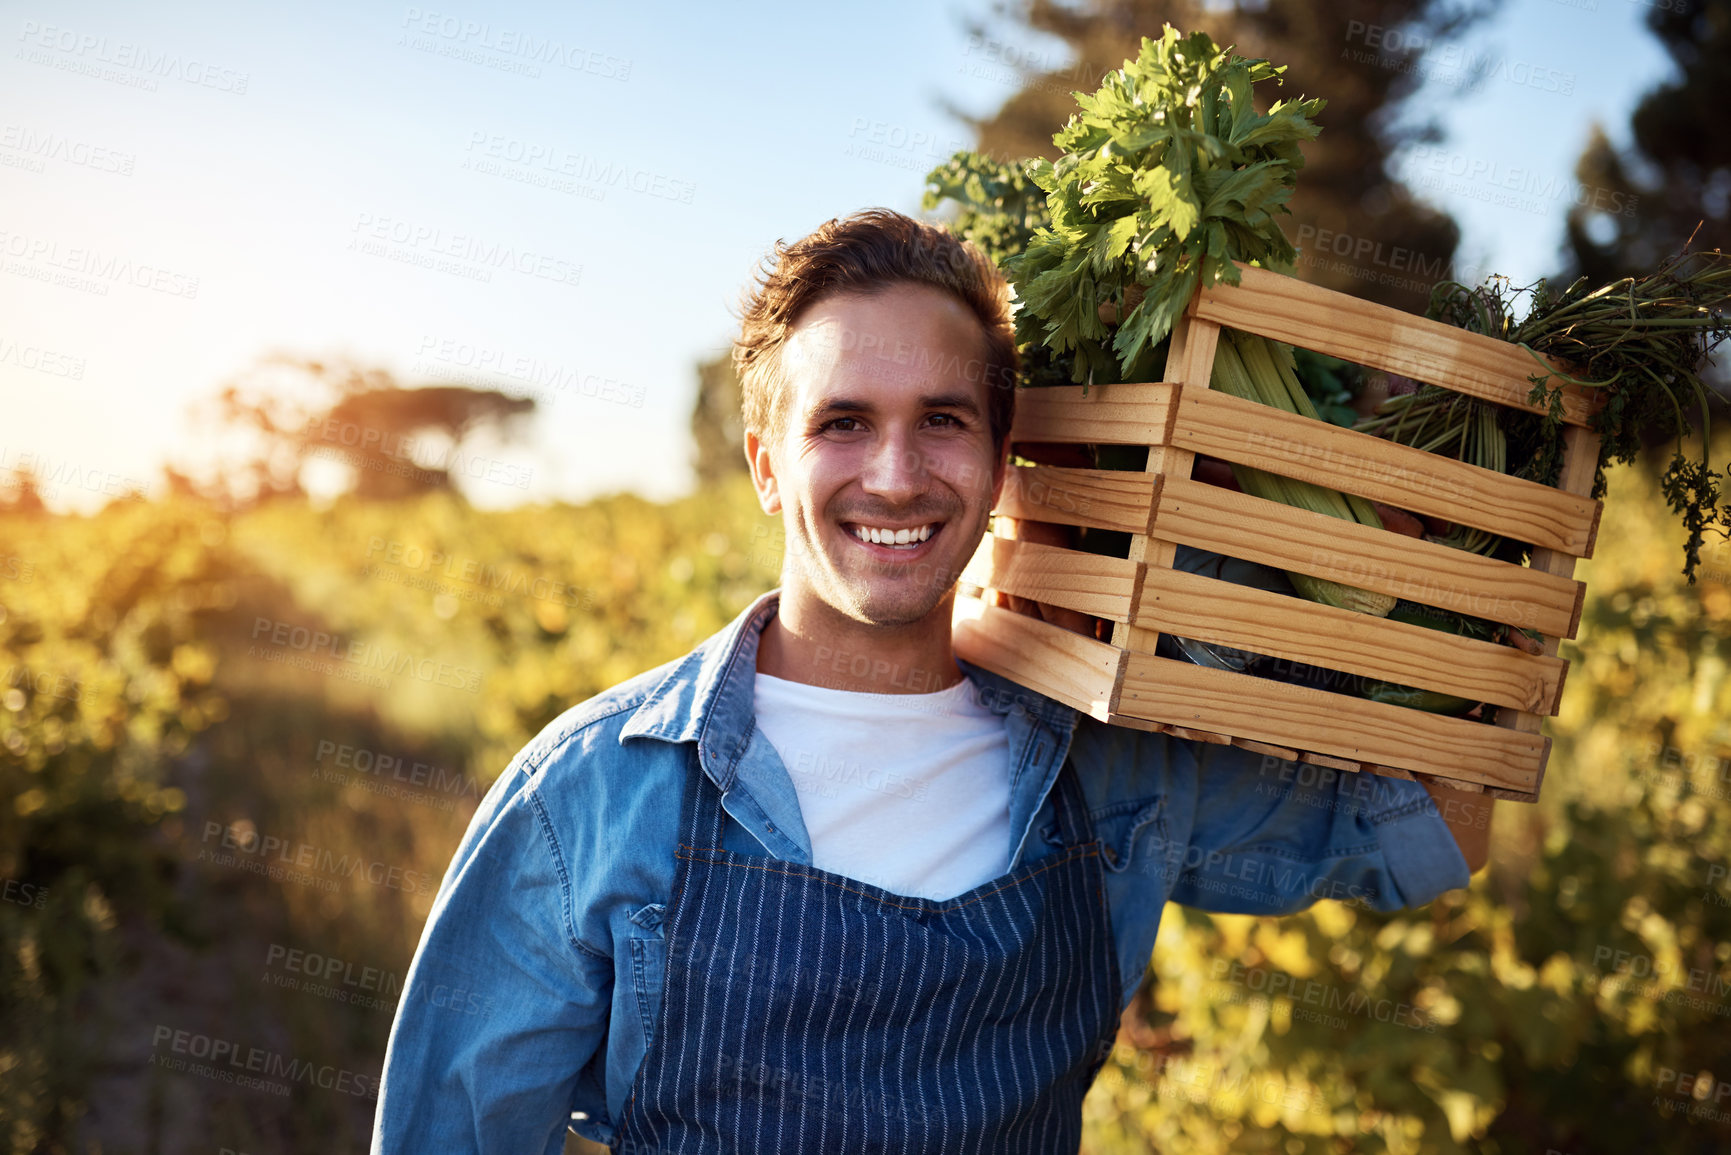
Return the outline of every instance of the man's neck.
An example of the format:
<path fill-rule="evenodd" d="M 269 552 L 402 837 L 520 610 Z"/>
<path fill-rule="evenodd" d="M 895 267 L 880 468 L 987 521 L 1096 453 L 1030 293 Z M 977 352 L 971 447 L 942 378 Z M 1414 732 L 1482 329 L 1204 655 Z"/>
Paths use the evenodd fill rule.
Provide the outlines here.
<path fill-rule="evenodd" d="M 781 679 L 848 691 L 885 694 L 937 692 L 958 685 L 965 677 L 951 651 L 951 619 L 954 595 L 947 597 L 923 620 L 903 626 L 874 626 L 860 623 L 834 612 L 810 612 L 788 601 L 784 594 L 776 615 L 765 625 L 758 643 L 756 671 Z"/>

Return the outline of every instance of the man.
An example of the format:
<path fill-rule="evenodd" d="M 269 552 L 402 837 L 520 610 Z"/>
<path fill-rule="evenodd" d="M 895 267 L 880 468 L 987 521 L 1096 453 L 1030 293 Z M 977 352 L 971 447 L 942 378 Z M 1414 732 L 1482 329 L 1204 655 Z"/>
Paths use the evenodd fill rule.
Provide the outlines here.
<path fill-rule="evenodd" d="M 1304 773 L 1278 760 L 1103 724 L 955 658 L 949 636 L 956 575 L 976 549 L 1006 474 L 1015 363 L 1004 284 L 986 259 L 934 227 L 879 209 L 831 222 L 778 255 L 747 307 L 735 355 L 744 391 L 747 457 L 764 510 L 781 516 L 788 537 L 781 584 L 691 653 L 568 710 L 520 753 L 483 800 L 446 874 L 409 972 L 386 1059 L 373 1151 L 558 1151 L 569 1126 L 620 1151 L 1054 1152 L 1077 1149 L 1083 1100 L 1143 975 L 1167 899 L 1224 911 L 1283 914 L 1329 896 L 1394 910 L 1468 883 L 1469 862 L 1422 787 L 1406 781 Z M 1475 868 L 1485 848 L 1470 816 L 1461 836 Z"/>

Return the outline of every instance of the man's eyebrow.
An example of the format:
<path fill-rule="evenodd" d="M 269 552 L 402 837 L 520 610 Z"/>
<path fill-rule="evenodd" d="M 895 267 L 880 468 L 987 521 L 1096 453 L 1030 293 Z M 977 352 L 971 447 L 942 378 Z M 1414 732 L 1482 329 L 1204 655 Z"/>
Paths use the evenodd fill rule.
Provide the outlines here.
<path fill-rule="evenodd" d="M 971 396 L 965 393 L 945 393 L 945 394 L 922 396 L 919 404 L 925 408 L 945 408 L 958 409 L 977 415 L 980 411 L 980 407 Z"/>
<path fill-rule="evenodd" d="M 945 393 L 933 395 L 926 395 L 919 398 L 919 407 L 930 409 L 958 409 L 977 416 L 981 410 L 977 402 L 966 393 Z M 824 399 L 812 411 L 813 417 L 835 412 L 871 412 L 875 407 L 869 399 L 842 396 Z"/>

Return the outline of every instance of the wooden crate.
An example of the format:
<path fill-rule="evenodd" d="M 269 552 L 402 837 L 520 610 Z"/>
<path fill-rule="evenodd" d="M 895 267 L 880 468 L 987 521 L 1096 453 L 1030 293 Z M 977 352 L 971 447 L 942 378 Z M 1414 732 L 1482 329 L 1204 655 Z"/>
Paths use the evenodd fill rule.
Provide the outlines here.
<path fill-rule="evenodd" d="M 1597 400 L 1590 390 L 1564 392 L 1565 460 L 1558 488 L 1544 486 L 1208 390 L 1220 327 L 1229 326 L 1527 411 L 1535 361 L 1519 347 L 1243 265 L 1242 284 L 1201 290 L 1174 334 L 1163 383 L 1028 389 L 1020 393 L 1011 442 L 1093 442 L 1149 447 L 1145 472 L 1109 471 L 1043 466 L 1013 468 L 995 512 L 1011 519 L 1124 531 L 1133 536 L 1128 560 L 1015 540 L 1015 523 L 1000 518 L 961 579 L 954 630 L 957 655 L 1112 724 L 1155 730 L 1343 769 L 1444 780 L 1450 786 L 1522 801 L 1536 800 L 1549 750 L 1540 721 L 1557 712 L 1567 667 L 1556 648 L 1578 629 L 1585 586 L 1571 577 L 1576 557 L 1591 557 L 1601 506 L 1590 498 L 1600 439 L 1587 425 Z M 1533 543 L 1531 566 L 1520 566 L 1197 482 L 1190 477 L 1197 452 Z M 1172 569 L 1179 543 L 1529 629 L 1545 636 L 1542 654 L 1404 624 Z M 1158 657 L 1154 645 L 1163 632 L 1341 672 L 1454 694 L 1502 707 L 1492 725 Z M 1112 620 L 1109 644 L 994 605 L 990 589 Z"/>

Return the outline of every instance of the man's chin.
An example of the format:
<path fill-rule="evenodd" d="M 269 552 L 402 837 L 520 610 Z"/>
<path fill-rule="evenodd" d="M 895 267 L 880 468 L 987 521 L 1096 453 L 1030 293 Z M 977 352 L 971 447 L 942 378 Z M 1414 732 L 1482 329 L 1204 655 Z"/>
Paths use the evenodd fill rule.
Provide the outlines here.
<path fill-rule="evenodd" d="M 913 626 L 929 620 L 943 602 L 939 599 L 918 604 L 894 603 L 870 603 L 861 607 L 857 620 L 870 625 L 887 628 Z"/>
<path fill-rule="evenodd" d="M 844 603 L 841 608 L 857 621 L 875 626 L 894 627 L 913 625 L 925 620 L 946 603 L 953 588 L 953 582 L 940 588 L 928 579 L 917 580 L 911 576 L 903 579 L 880 578 L 845 582 L 843 587 Z"/>
<path fill-rule="evenodd" d="M 947 551 L 924 559 L 899 562 L 857 557 L 844 547 L 841 557 L 826 554 L 822 565 L 804 567 L 794 580 L 812 597 L 852 620 L 872 626 L 904 627 L 928 620 L 941 607 L 949 604 L 961 572 Z"/>

